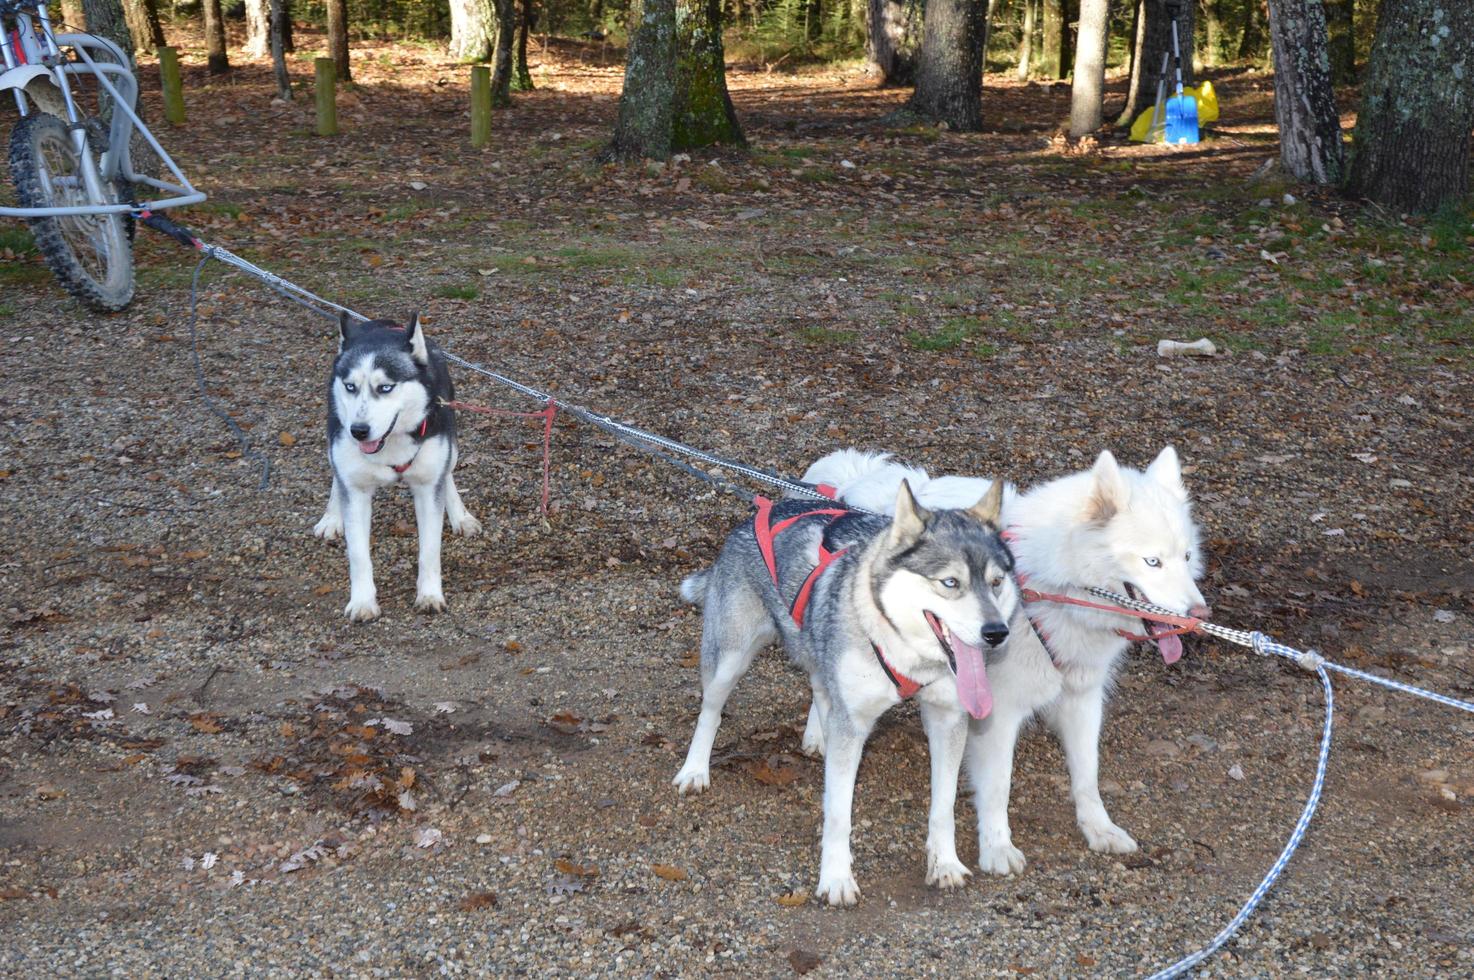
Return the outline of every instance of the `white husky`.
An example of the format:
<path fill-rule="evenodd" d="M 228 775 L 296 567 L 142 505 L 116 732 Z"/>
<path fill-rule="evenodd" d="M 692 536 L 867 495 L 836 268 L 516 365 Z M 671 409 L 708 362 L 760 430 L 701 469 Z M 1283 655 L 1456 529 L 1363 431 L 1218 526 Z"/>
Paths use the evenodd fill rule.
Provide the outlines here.
<path fill-rule="evenodd" d="M 1069 771 L 1078 824 L 1091 850 L 1126 854 L 1137 850 L 1136 841 L 1110 818 L 1098 791 L 1099 739 L 1106 689 L 1130 641 L 1119 634 L 1135 620 L 1076 606 L 1036 601 L 1025 608 L 1036 628 L 1012 629 L 1004 657 L 990 671 L 995 708 L 985 721 L 971 723 L 966 765 L 974 785 L 979 819 L 980 868 L 999 875 L 1022 872 L 1026 857 L 1012 842 L 1007 813 L 1015 745 L 1020 728 L 1037 714 L 1052 728 L 1062 745 Z M 1143 472 L 1120 466 L 1110 452 L 1102 452 L 1090 470 L 1063 477 L 1021 494 L 1006 492 L 1001 516 L 1015 554 L 1019 581 L 1034 590 L 1100 601 L 1084 589 L 1090 585 L 1123 592 L 1200 618 L 1210 615 L 1196 581 L 1203 569 L 1199 538 L 1175 449 L 1167 446 Z M 832 486 L 843 501 L 867 510 L 886 512 L 904 478 L 922 505 L 936 509 L 968 505 L 990 486 L 988 480 L 960 477 L 929 478 L 925 471 L 893 462 L 888 455 L 845 449 L 820 459 L 805 473 L 805 481 Z M 1157 635 L 1168 628 L 1149 623 L 1144 627 L 1169 665 L 1182 655 L 1178 635 Z"/>

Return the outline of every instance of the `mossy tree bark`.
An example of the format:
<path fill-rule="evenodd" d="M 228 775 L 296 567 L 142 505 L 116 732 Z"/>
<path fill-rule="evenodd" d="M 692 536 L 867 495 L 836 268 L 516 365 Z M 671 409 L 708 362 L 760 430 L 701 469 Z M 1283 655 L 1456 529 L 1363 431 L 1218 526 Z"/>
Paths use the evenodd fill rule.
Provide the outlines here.
<path fill-rule="evenodd" d="M 289 19 L 286 9 L 286 0 L 270 0 L 270 22 L 269 27 L 271 55 L 273 64 L 273 72 L 279 98 L 285 101 L 291 101 L 293 97 L 290 78 L 286 62 L 286 29 Z"/>
<path fill-rule="evenodd" d="M 513 91 L 532 91 L 534 86 L 527 60 L 527 50 L 529 34 L 534 29 L 536 16 L 535 0 L 522 0 L 517 30 L 513 72 L 511 87 Z"/>
<path fill-rule="evenodd" d="M 137 50 L 150 53 L 155 51 L 166 43 L 158 11 L 157 0 L 124 0 L 123 9 L 130 33 Z"/>
<path fill-rule="evenodd" d="M 1344 159 L 1340 126 L 1331 79 L 1325 13 L 1320 0 L 1269 0 L 1270 33 L 1275 65 L 1275 111 L 1281 146 L 1281 165 L 1294 179 L 1317 184 L 1339 184 L 1344 177 Z"/>
<path fill-rule="evenodd" d="M 871 67 L 885 85 L 907 85 L 914 82 L 920 29 L 919 17 L 913 15 L 921 9 L 921 4 L 903 0 L 868 0 L 866 7 L 867 16 L 866 53 Z"/>
<path fill-rule="evenodd" d="M 617 123 L 612 141 L 602 154 L 603 158 L 612 160 L 667 159 L 671 154 L 677 57 L 675 0 L 636 0 L 631 10 L 632 29 Z"/>
<path fill-rule="evenodd" d="M 1354 29 L 1354 0 L 1323 0 L 1329 40 L 1329 58 L 1332 82 L 1337 85 L 1349 85 L 1356 83 L 1356 47 Z"/>
<path fill-rule="evenodd" d="M 493 5 L 496 17 L 496 35 L 492 58 L 491 91 L 493 106 L 503 107 L 511 105 L 511 85 L 516 18 L 516 0 L 494 0 Z"/>
<path fill-rule="evenodd" d="M 1081 0 L 1079 26 L 1071 94 L 1070 135 L 1077 138 L 1097 131 L 1103 124 L 1103 109 L 1105 66 L 1109 29 L 1109 12 L 1110 0 Z"/>
<path fill-rule="evenodd" d="M 1474 121 L 1474 4 L 1464 0 L 1384 0 L 1362 87 L 1362 100 L 1355 132 L 1349 191 L 1397 210 L 1428 212 L 1463 201 L 1469 191 L 1470 145 Z"/>
<path fill-rule="evenodd" d="M 1183 85 L 1192 84 L 1194 78 L 1193 67 L 1194 45 L 1194 5 L 1190 3 L 1178 3 L 1173 0 L 1145 0 L 1143 38 L 1139 58 L 1141 69 L 1133 94 L 1134 104 L 1143 108 L 1155 104 L 1157 84 L 1162 72 L 1162 61 L 1164 53 L 1168 55 L 1166 73 L 1167 84 L 1166 89 L 1169 95 L 1175 90 L 1175 73 L 1173 65 L 1172 18 L 1175 12 L 1181 59 Z"/>
<path fill-rule="evenodd" d="M 976 131 L 982 128 L 981 96 L 982 92 L 983 47 L 986 19 L 986 0 L 930 0 L 927 6 L 926 21 L 917 73 L 916 91 L 905 107 L 909 112 L 959 131 Z"/>
<path fill-rule="evenodd" d="M 672 148 L 677 150 L 717 144 L 746 144 L 726 85 L 722 31 L 722 0 L 676 0 L 677 69 L 674 100 Z"/>
<path fill-rule="evenodd" d="M 127 22 L 127 18 L 121 0 L 81 0 L 87 29 L 91 33 L 105 38 L 117 44 L 123 51 L 129 60 L 130 66 L 135 62 L 135 44 Z"/>
<path fill-rule="evenodd" d="M 451 35 L 448 54 L 456 60 L 469 63 L 486 61 L 491 57 L 495 34 L 495 13 L 492 0 L 450 0 L 449 6 Z"/>

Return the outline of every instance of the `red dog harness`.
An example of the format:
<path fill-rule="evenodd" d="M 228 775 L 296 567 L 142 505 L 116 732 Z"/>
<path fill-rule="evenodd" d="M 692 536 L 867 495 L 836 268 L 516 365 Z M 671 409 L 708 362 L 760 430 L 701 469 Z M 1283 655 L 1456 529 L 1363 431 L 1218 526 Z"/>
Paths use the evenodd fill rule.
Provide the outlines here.
<path fill-rule="evenodd" d="M 827 525 L 852 511 L 843 507 L 819 507 L 781 520 L 776 525 L 771 522 L 772 500 L 762 496 L 755 496 L 754 501 L 756 509 L 754 520 L 754 534 L 766 567 L 776 587 L 780 584 L 773 543 L 776 536 L 804 519 L 817 516 L 828 516 Z M 802 627 L 805 612 L 815 584 L 826 569 L 849 549 L 831 551 L 826 548 L 821 537 L 818 546 L 818 559 L 816 565 L 803 582 L 790 608 L 790 613 L 796 625 Z M 916 694 L 923 686 L 890 666 L 879 646 L 871 640 L 871 646 L 878 663 L 903 700 Z M 836 497 L 836 488 L 821 483 L 817 488 L 819 492 L 832 499 Z"/>
<path fill-rule="evenodd" d="M 401 465 L 391 465 L 391 468 L 397 473 L 402 475 L 414 462 L 418 454 L 417 450 L 415 454 L 409 461 Z M 417 438 L 424 439 L 426 435 L 428 427 L 428 415 L 423 418 L 417 434 Z"/>

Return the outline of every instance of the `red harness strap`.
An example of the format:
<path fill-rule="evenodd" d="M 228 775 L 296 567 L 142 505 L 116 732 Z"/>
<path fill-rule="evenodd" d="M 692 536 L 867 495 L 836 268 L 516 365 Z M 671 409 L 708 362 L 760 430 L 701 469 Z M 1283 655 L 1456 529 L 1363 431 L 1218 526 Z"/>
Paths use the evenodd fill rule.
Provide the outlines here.
<path fill-rule="evenodd" d="M 766 567 L 775 585 L 780 584 L 774 549 L 774 538 L 799 521 L 815 516 L 827 516 L 832 520 L 851 512 L 843 507 L 822 507 L 807 511 L 779 521 L 776 525 L 771 523 L 772 500 L 759 495 L 754 498 L 756 513 L 754 519 L 754 534 Z M 803 582 L 791 608 L 791 614 L 796 624 L 802 626 L 804 614 L 815 583 L 825 569 L 844 553 L 845 549 L 835 552 L 827 551 L 821 540 L 818 551 L 818 563 Z"/>
<path fill-rule="evenodd" d="M 917 693 L 923 686 L 893 668 L 886 659 L 880 647 L 872 641 L 871 646 L 877 660 L 883 671 L 897 689 L 898 694 L 902 700 L 909 698 Z"/>
<path fill-rule="evenodd" d="M 791 608 L 791 614 L 797 626 L 802 627 L 804 615 L 814 585 L 826 568 L 842 555 L 846 553 L 847 549 L 831 552 L 820 541 L 818 548 L 818 563 L 806 578 L 797 595 Z"/>

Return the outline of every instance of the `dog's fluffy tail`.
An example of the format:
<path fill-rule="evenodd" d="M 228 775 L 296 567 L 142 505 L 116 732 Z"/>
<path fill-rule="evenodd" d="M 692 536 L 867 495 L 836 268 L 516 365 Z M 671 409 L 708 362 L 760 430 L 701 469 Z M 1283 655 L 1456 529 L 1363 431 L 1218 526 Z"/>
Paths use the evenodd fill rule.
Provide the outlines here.
<path fill-rule="evenodd" d="M 709 570 L 693 574 L 683 580 L 680 587 L 680 594 L 685 601 L 699 606 L 704 603 L 708 579 L 710 574 Z"/>
<path fill-rule="evenodd" d="M 835 451 L 814 462 L 804 473 L 803 481 L 812 484 L 826 484 L 837 488 L 842 498 L 845 488 L 886 467 L 892 457 L 890 453 L 877 453 L 850 448 Z"/>

